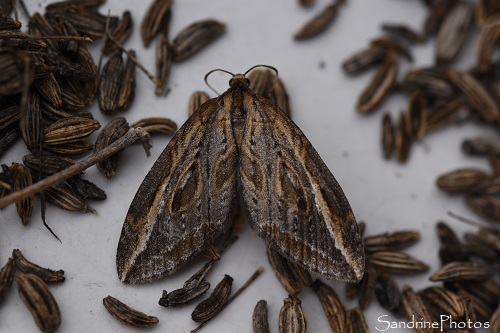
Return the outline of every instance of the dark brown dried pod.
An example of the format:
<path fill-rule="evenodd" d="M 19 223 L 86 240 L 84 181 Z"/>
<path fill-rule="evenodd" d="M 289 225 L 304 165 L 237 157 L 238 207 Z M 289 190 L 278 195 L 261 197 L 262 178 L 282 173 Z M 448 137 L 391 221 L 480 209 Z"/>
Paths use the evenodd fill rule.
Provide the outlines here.
<path fill-rule="evenodd" d="M 447 224 L 442 221 L 437 223 L 437 234 L 440 239 L 441 245 L 439 249 L 439 255 L 442 265 L 453 261 L 467 261 L 468 257 L 464 250 L 463 244 L 458 238 L 455 233 Z"/>
<path fill-rule="evenodd" d="M 401 252 L 387 251 L 382 252 L 377 252 L 373 253 L 370 257 L 370 262 L 377 268 L 385 272 L 399 274 L 412 274 L 421 273 L 425 272 L 429 270 L 429 266 L 425 263 L 407 254 Z"/>
<path fill-rule="evenodd" d="M 388 232 L 380 234 L 364 237 L 364 245 L 365 251 L 369 253 L 383 251 L 391 251 L 400 250 L 408 247 L 414 244 L 420 240 L 420 232 L 417 230 L 401 230 L 390 233 Z"/>
<path fill-rule="evenodd" d="M 1 110 L 0 111 L 0 131 L 5 130 L 11 127 L 16 125 L 19 120 L 21 116 L 21 109 L 19 105 L 12 105 L 14 106 L 5 107 Z"/>
<path fill-rule="evenodd" d="M 468 73 L 449 69 L 448 72 L 448 76 L 456 88 L 462 93 L 465 100 L 484 120 L 491 122 L 497 122 L 500 118 L 500 111 L 498 106 L 495 101 L 484 87 L 471 75 Z"/>
<path fill-rule="evenodd" d="M 467 262 L 451 262 L 446 264 L 437 271 L 430 276 L 429 280 L 434 282 L 439 281 L 444 281 L 446 282 L 464 280 L 470 280 L 479 281 L 484 280 L 490 276 L 491 272 L 484 266 L 477 263 Z"/>
<path fill-rule="evenodd" d="M 41 136 L 40 134 L 41 130 L 41 114 L 39 100 L 39 94 L 33 90 L 28 93 L 27 104 L 21 108 L 21 115 L 19 125 L 23 139 L 27 147 L 30 152 L 35 153 L 39 152 L 39 147 Z"/>
<path fill-rule="evenodd" d="M 199 107 L 204 103 L 210 99 L 210 98 L 206 92 L 200 91 L 195 91 L 190 97 L 189 101 L 188 116 L 192 116 Z"/>
<path fill-rule="evenodd" d="M 373 77 L 369 85 L 364 90 L 360 96 L 357 103 L 357 110 L 361 112 L 367 112 L 372 110 L 381 103 L 384 98 L 389 95 L 395 85 L 398 68 L 398 64 L 397 57 L 395 52 L 388 52 L 384 61 L 379 67 Z"/>
<path fill-rule="evenodd" d="M 47 283 L 64 282 L 65 279 L 63 270 L 59 270 L 55 271 L 47 268 L 44 268 L 27 260 L 23 255 L 19 249 L 14 249 L 12 255 L 15 262 L 16 266 L 21 272 L 29 274 L 35 274 Z"/>
<path fill-rule="evenodd" d="M 31 85 L 35 77 L 33 66 L 33 59 L 26 54 L 17 52 L 9 48 L 5 48 L 0 51 L 0 94 L 5 95 L 12 95 L 23 91 L 24 87 Z"/>
<path fill-rule="evenodd" d="M 496 304 L 498 300 L 496 300 L 494 306 L 493 304 L 489 304 L 484 300 L 470 292 L 464 289 L 460 289 L 455 292 L 463 298 L 466 305 L 467 312 L 472 311 L 471 315 L 474 317 L 475 321 L 485 322 L 490 319 L 495 309 Z"/>
<path fill-rule="evenodd" d="M 406 25 L 402 24 L 388 24 L 386 23 L 382 25 L 382 30 L 395 36 L 403 39 L 409 42 L 414 43 L 420 43 L 425 41 L 425 37 L 411 28 Z"/>
<path fill-rule="evenodd" d="M 128 325 L 132 327 L 141 328 L 146 328 L 155 325 L 159 322 L 158 318 L 153 316 L 149 316 L 128 306 L 112 296 L 108 296 L 103 299 L 103 304 L 110 314 L 124 324 Z"/>
<path fill-rule="evenodd" d="M 78 194 L 85 200 L 89 199 L 90 200 L 104 200 L 107 198 L 106 194 L 103 190 L 93 183 L 85 179 L 83 179 L 77 176 L 75 176 L 68 179 L 67 180 L 68 183 L 74 191 Z"/>
<path fill-rule="evenodd" d="M 14 280 L 15 270 L 15 266 L 13 258 L 9 258 L 6 264 L 2 268 L 0 271 L 0 305 L 3 301 L 7 293 L 10 289 L 13 281 Z"/>
<path fill-rule="evenodd" d="M 50 146 L 48 145 L 44 148 L 48 151 L 58 154 L 68 156 L 80 156 L 89 152 L 93 150 L 93 144 L 82 141 L 78 141 L 71 143 L 65 143 L 65 144 Z"/>
<path fill-rule="evenodd" d="M 77 33 L 83 36 L 88 36 L 93 39 L 96 39 L 104 37 L 106 28 L 106 23 L 108 19 L 108 15 L 103 15 L 96 11 L 75 10 L 77 11 L 70 11 L 58 12 L 46 11 L 45 16 L 50 22 L 60 22 L 69 23 Z M 118 23 L 119 18 L 116 16 L 109 16 L 109 28 L 114 29 Z"/>
<path fill-rule="evenodd" d="M 447 314 L 451 315 L 452 317 L 459 318 L 463 317 L 465 314 L 465 305 L 461 297 L 460 297 L 451 291 L 437 286 L 428 287 L 419 292 L 419 295 L 423 298 L 426 303 L 431 305 L 436 308 L 438 313 Z"/>
<path fill-rule="evenodd" d="M 458 98 L 454 98 L 443 103 L 437 106 L 434 111 L 428 114 L 426 130 L 429 132 L 438 129 L 465 119 L 469 116 L 470 112 L 468 107 Z"/>
<path fill-rule="evenodd" d="M 377 277 L 377 283 L 375 289 L 375 295 L 380 305 L 384 308 L 388 310 L 397 315 L 401 314 L 402 295 L 400 290 L 394 278 L 390 275 L 382 272 L 378 272 Z"/>
<path fill-rule="evenodd" d="M 395 129 L 395 139 L 396 157 L 399 163 L 405 163 L 408 159 L 410 155 L 411 150 L 412 140 L 407 127 L 408 123 L 406 120 L 406 116 L 407 116 L 404 112 L 400 112 L 397 126 Z"/>
<path fill-rule="evenodd" d="M 470 194 L 465 197 L 465 201 L 466 205 L 478 214 L 482 216 L 496 221 L 500 221 L 500 199 L 495 197 L 491 195 L 482 195 Z"/>
<path fill-rule="evenodd" d="M 122 18 L 119 21 L 115 28 L 110 33 L 120 44 L 124 44 L 130 36 L 133 30 L 133 22 L 132 17 L 130 11 L 126 10 L 123 14 Z M 106 39 L 106 41 L 102 51 L 104 55 L 109 55 L 116 51 L 118 51 L 118 47 L 116 43 L 110 39 Z"/>
<path fill-rule="evenodd" d="M 496 21 L 484 26 L 479 37 L 476 53 L 478 67 L 478 71 L 485 72 L 489 69 L 493 54 L 498 44 L 500 37 L 500 21 Z"/>
<path fill-rule="evenodd" d="M 121 52 L 119 51 L 113 53 L 103 67 L 99 84 L 99 105 L 101 112 L 110 115 L 118 109 L 118 96 L 120 88 L 123 68 L 123 62 Z"/>
<path fill-rule="evenodd" d="M 476 190 L 481 187 L 485 185 L 491 178 L 491 174 L 482 170 L 474 168 L 462 168 L 441 175 L 437 178 L 436 183 L 438 188 L 449 193 L 453 193 L 468 192 Z"/>
<path fill-rule="evenodd" d="M 333 22 L 337 14 L 338 8 L 338 4 L 334 3 L 327 6 L 318 14 L 311 20 L 306 23 L 299 31 L 295 33 L 294 38 L 296 40 L 303 40 L 311 38 L 316 36 L 326 30 Z"/>
<path fill-rule="evenodd" d="M 320 280 L 316 280 L 312 286 L 319 299 L 324 311 L 331 328 L 333 332 L 344 332 L 347 327 L 347 310 L 335 291 L 331 287 L 324 283 Z"/>
<path fill-rule="evenodd" d="M 190 286 L 185 286 L 185 287 L 168 292 L 164 290 L 162 296 L 159 301 L 158 304 L 165 307 L 174 307 L 183 305 L 188 303 L 194 299 L 206 293 L 210 287 L 210 283 L 203 279 L 198 284 L 194 284 Z"/>
<path fill-rule="evenodd" d="M 291 271 L 295 277 L 299 282 L 305 286 L 310 287 L 314 282 L 311 275 L 309 271 L 308 271 L 304 268 L 301 267 L 295 263 L 289 261 L 288 263 Z"/>
<path fill-rule="evenodd" d="M 225 33 L 226 29 L 225 24 L 212 19 L 201 20 L 190 25 L 177 34 L 172 43 L 173 61 L 178 62 L 188 59 L 200 50 L 217 39 Z"/>
<path fill-rule="evenodd" d="M 252 320 L 253 332 L 256 333 L 270 333 L 267 310 L 267 302 L 264 300 L 259 300 L 254 308 Z"/>
<path fill-rule="evenodd" d="M 13 129 L 3 132 L 5 131 L 0 131 L 0 157 L 4 155 L 4 154 L 7 150 L 17 139 L 21 137 L 21 133 L 18 128 L 13 128 Z"/>
<path fill-rule="evenodd" d="M 49 188 L 44 192 L 46 200 L 50 203 L 68 211 L 75 211 L 88 212 L 97 213 L 94 209 L 87 204 L 80 194 L 76 191 L 66 182 L 62 182 Z"/>
<path fill-rule="evenodd" d="M 451 99 L 455 94 L 455 92 L 445 73 L 439 69 L 431 68 L 426 69 L 414 69 L 407 72 L 403 81 L 402 85 L 410 90 L 417 89 L 421 91 L 425 96 L 442 98 L 445 99 Z"/>
<path fill-rule="evenodd" d="M 20 274 L 15 277 L 18 288 L 19 295 L 28 309 L 31 313 L 34 319 L 36 324 L 40 330 L 45 333 L 50 333 L 54 332 L 59 328 L 61 321 L 61 315 L 58 305 L 45 282 L 36 275 L 32 274 Z"/>
<path fill-rule="evenodd" d="M 427 130 L 428 104 L 427 98 L 425 96 L 420 90 L 415 90 L 410 96 L 408 103 L 408 113 L 406 118 L 407 124 L 406 126 L 410 133 L 409 133 L 413 140 L 421 139 Z"/>
<path fill-rule="evenodd" d="M 382 119 L 382 145 L 383 155 L 385 159 L 389 159 L 391 156 L 395 147 L 395 140 L 394 127 L 392 121 L 391 115 L 386 112 Z"/>
<path fill-rule="evenodd" d="M 389 52 L 395 52 L 396 54 L 400 54 L 405 57 L 408 61 L 413 62 L 413 57 L 410 50 L 404 45 L 397 40 L 390 38 L 384 37 L 380 37 L 370 41 L 370 46 L 374 48 L 380 47 L 387 50 Z"/>
<path fill-rule="evenodd" d="M 347 329 L 347 333 L 369 333 L 370 331 L 364 315 L 362 310 L 358 307 L 355 308 L 348 311 Z"/>
<path fill-rule="evenodd" d="M 156 77 L 158 81 L 156 84 L 155 94 L 158 96 L 162 96 L 166 94 L 167 90 L 167 86 L 169 79 L 172 65 L 173 55 L 173 51 L 168 41 L 168 35 L 165 33 L 161 33 L 159 37 L 157 42 L 156 53 Z"/>
<path fill-rule="evenodd" d="M 34 85 L 39 94 L 46 100 L 50 102 L 54 107 L 58 108 L 62 107 L 63 103 L 61 95 L 61 91 L 58 83 L 53 73 L 49 73 L 49 74 L 41 78 L 35 80 Z"/>
<path fill-rule="evenodd" d="M 152 117 L 150 118 L 144 118 L 139 120 L 130 126 L 134 128 L 140 127 L 146 131 L 151 134 L 158 133 L 162 133 L 168 135 L 172 135 L 176 132 L 177 128 L 177 124 L 169 118 L 157 117 Z"/>
<path fill-rule="evenodd" d="M 440 27 L 436 41 L 436 62 L 439 64 L 447 63 L 455 59 L 462 48 L 466 40 L 472 24 L 474 11 L 471 4 L 464 2 L 456 2 L 447 15 Z"/>
<path fill-rule="evenodd" d="M 407 285 L 404 285 L 402 291 L 402 298 L 403 310 L 407 320 L 412 321 L 415 319 L 420 320 L 428 320 L 432 317 L 422 299 L 419 295 L 415 293 L 411 287 Z M 415 327 L 415 332 L 420 333 L 432 333 L 434 332 L 433 328 L 427 327 L 425 325 L 421 325 L 424 327 Z"/>
<path fill-rule="evenodd" d="M 144 45 L 147 47 L 149 46 L 152 39 L 157 35 L 165 21 L 169 19 L 170 14 L 171 16 L 170 8 L 173 1 L 171 0 L 155 0 L 150 6 L 142 22 L 141 30 L 141 34 Z"/>
<path fill-rule="evenodd" d="M 102 150 L 107 147 L 127 133 L 130 127 L 128 123 L 125 118 L 121 117 L 116 117 L 109 121 L 99 134 L 96 140 L 95 145 L 95 152 L 98 152 Z M 116 173 L 116 169 L 118 164 L 119 158 L 119 152 L 103 160 L 99 161 L 96 165 L 99 171 L 105 174 L 107 178 L 113 177 Z"/>
<path fill-rule="evenodd" d="M 488 156 L 493 154 L 500 155 L 500 138 L 494 137 L 478 137 L 473 139 L 467 139 L 462 142 L 462 151 L 469 155 L 479 155 Z"/>
<path fill-rule="evenodd" d="M 429 12 L 425 21 L 424 26 L 424 36 L 428 37 L 437 33 L 439 30 L 446 16 L 449 12 L 451 8 L 455 3 L 455 0 L 436 0 L 431 3 Z"/>
<path fill-rule="evenodd" d="M 387 54 L 387 50 L 383 48 L 379 47 L 369 47 L 351 55 L 342 63 L 342 67 L 345 73 L 349 75 L 354 75 L 359 74 L 380 63 L 385 59 Z"/>
<path fill-rule="evenodd" d="M 377 271 L 373 265 L 371 265 L 369 258 L 365 264 L 365 272 L 363 277 L 359 284 L 358 303 L 361 310 L 366 309 L 370 305 L 374 295 L 377 278 Z"/>
<path fill-rule="evenodd" d="M 78 117 L 74 117 L 64 118 L 57 121 L 44 129 L 44 144 L 50 146 L 58 145 L 82 141 L 95 131 L 100 128 L 99 122 L 93 119 Z"/>
<path fill-rule="evenodd" d="M 136 80 L 136 65 L 129 55 L 128 55 L 121 74 L 121 80 L 117 98 L 117 107 L 123 110 L 127 110 L 133 101 L 135 96 Z M 136 55 L 134 50 L 130 50 L 129 53 L 133 58 Z"/>
<path fill-rule="evenodd" d="M 24 165 L 16 163 L 13 163 L 11 167 L 10 167 L 13 180 L 13 190 L 18 191 L 32 185 L 32 177 L 29 168 Z M 30 221 L 33 209 L 34 201 L 33 195 L 26 198 L 16 202 L 16 208 L 19 216 L 23 225 L 28 225 Z"/>
<path fill-rule="evenodd" d="M 222 309 L 224 305 L 228 300 L 230 296 L 233 279 L 230 275 L 225 275 L 223 279 L 219 282 L 212 293 L 208 298 L 203 301 L 199 303 L 193 311 L 191 316 L 193 321 L 200 322 L 204 322 L 212 318 L 219 313 Z"/>
<path fill-rule="evenodd" d="M 302 308 L 300 299 L 293 296 L 289 296 L 288 298 L 284 299 L 284 304 L 280 311 L 279 318 L 279 333 L 305 333 L 307 330 L 307 322 Z"/>
<path fill-rule="evenodd" d="M 276 276 L 282 285 L 288 293 L 295 296 L 302 291 L 292 272 L 289 265 L 287 260 L 276 251 L 275 251 L 267 247 L 267 254 L 269 262 Z"/>

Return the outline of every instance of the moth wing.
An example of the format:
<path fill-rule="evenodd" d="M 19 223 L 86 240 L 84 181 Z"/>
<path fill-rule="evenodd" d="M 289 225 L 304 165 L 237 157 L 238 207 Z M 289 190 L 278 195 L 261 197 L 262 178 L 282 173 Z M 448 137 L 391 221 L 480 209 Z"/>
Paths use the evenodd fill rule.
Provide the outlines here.
<path fill-rule="evenodd" d="M 239 183 L 242 209 L 255 233 L 265 240 L 266 244 L 279 252 L 288 259 L 311 271 L 318 273 L 334 280 L 359 281 L 364 273 L 364 252 L 356 221 L 347 199 L 333 175 L 300 129 L 275 105 L 248 93 L 245 101 L 247 116 L 241 146 L 239 172 Z"/>
<path fill-rule="evenodd" d="M 178 130 L 157 160 L 139 188 L 128 211 L 122 230 L 117 252 L 117 268 L 120 279 L 124 282 L 135 284 L 156 280 L 174 272 L 189 260 L 200 252 L 231 226 L 235 208 L 237 165 L 237 152 L 228 109 L 219 105 L 218 99 L 213 99 L 208 101 Z"/>

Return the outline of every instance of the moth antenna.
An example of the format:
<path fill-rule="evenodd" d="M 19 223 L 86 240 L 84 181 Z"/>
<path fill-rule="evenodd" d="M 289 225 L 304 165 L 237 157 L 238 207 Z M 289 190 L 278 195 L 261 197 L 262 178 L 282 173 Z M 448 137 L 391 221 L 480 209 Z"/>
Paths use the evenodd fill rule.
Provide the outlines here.
<path fill-rule="evenodd" d="M 244 74 L 244 76 L 254 69 L 260 67 L 262 67 L 270 69 L 275 72 L 276 76 L 278 76 L 278 71 L 275 67 L 268 65 L 263 64 L 260 64 L 256 65 L 247 70 Z"/>
<path fill-rule="evenodd" d="M 214 69 L 210 71 L 205 75 L 204 80 L 207 86 L 218 95 L 220 95 L 220 93 L 208 83 L 208 79 L 209 75 L 210 75 L 215 72 L 220 71 L 229 74 L 234 77 L 236 75 L 228 71 L 221 69 Z"/>

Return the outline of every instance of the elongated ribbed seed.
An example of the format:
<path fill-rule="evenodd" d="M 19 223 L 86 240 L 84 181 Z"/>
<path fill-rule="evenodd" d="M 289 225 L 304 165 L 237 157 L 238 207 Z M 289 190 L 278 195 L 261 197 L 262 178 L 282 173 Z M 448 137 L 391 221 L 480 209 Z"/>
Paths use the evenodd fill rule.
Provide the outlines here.
<path fill-rule="evenodd" d="M 364 315 L 362 310 L 358 307 L 355 308 L 348 311 L 347 329 L 347 333 L 369 333 L 370 331 Z"/>
<path fill-rule="evenodd" d="M 276 276 L 282 285 L 288 293 L 292 295 L 296 295 L 302 291 L 292 272 L 290 268 L 287 260 L 277 252 L 267 247 L 267 254 L 269 262 Z"/>
<path fill-rule="evenodd" d="M 32 176 L 29 168 L 24 165 L 16 163 L 13 163 L 11 167 L 10 167 L 13 179 L 14 186 L 13 187 L 14 191 L 18 191 L 32 185 Z M 30 221 L 33 209 L 34 201 L 33 195 L 16 202 L 16 208 L 19 216 L 23 225 L 27 225 Z"/>
<path fill-rule="evenodd" d="M 150 6 L 143 19 L 141 29 L 141 34 L 144 45 L 147 47 L 149 46 L 151 41 L 158 33 L 168 18 L 170 12 L 170 8 L 172 4 L 173 0 L 155 0 Z"/>
<path fill-rule="evenodd" d="M 367 252 L 392 251 L 406 248 L 414 244 L 420 240 L 420 232 L 416 230 L 402 230 L 389 233 L 390 232 L 364 237 L 364 245 L 366 253 Z"/>
<path fill-rule="evenodd" d="M 451 291 L 440 287 L 436 287 L 428 287 L 418 293 L 427 303 L 425 304 L 431 304 L 438 309 L 438 313 L 448 314 L 456 318 L 460 318 L 465 315 L 465 305 L 461 297 L 460 297 Z"/>
<path fill-rule="evenodd" d="M 134 327 L 141 328 L 146 328 L 155 325 L 159 322 L 158 318 L 153 316 L 149 316 L 128 306 L 112 296 L 108 296 L 103 299 L 103 304 L 110 314 L 124 324 Z"/>
<path fill-rule="evenodd" d="M 470 191 L 474 191 L 483 186 L 488 182 L 492 175 L 482 170 L 474 168 L 463 168 L 456 170 L 452 171 L 439 176 L 436 181 L 438 188 L 449 193 L 454 193 Z"/>
<path fill-rule="evenodd" d="M 123 14 L 122 18 L 119 21 L 115 28 L 111 31 L 111 35 L 121 44 L 124 44 L 128 39 L 132 33 L 133 29 L 133 22 L 131 12 L 127 10 Z M 110 39 L 106 39 L 106 42 L 104 46 L 102 51 L 104 55 L 109 55 L 118 50 L 117 44 Z"/>
<path fill-rule="evenodd" d="M 209 297 L 197 305 L 193 311 L 191 316 L 193 321 L 200 322 L 204 322 L 210 319 L 220 312 L 224 305 L 230 297 L 233 279 L 230 275 L 225 275 L 223 279 L 218 283 L 213 292 Z"/>
<path fill-rule="evenodd" d="M 150 134 L 158 133 L 162 133 L 168 135 L 173 135 L 177 129 L 177 124 L 169 118 L 157 117 L 152 117 L 150 118 L 145 118 L 141 119 L 135 123 L 129 126 L 135 128 L 140 127 L 146 131 Z"/>
<path fill-rule="evenodd" d="M 386 272 L 400 274 L 410 274 L 421 273 L 425 272 L 429 270 L 429 266 L 423 262 L 418 260 L 411 256 L 407 254 L 399 252 L 387 251 L 381 252 L 376 252 L 371 255 L 370 258 L 371 263 L 380 269 Z"/>
<path fill-rule="evenodd" d="M 63 118 L 55 122 L 44 130 L 44 143 L 51 146 L 71 143 L 84 140 L 95 131 L 100 128 L 99 122 L 93 119 L 78 117 Z"/>
<path fill-rule="evenodd" d="M 469 155 L 481 155 L 488 156 L 494 154 L 500 155 L 500 139 L 495 137 L 478 137 L 471 139 L 467 139 L 462 142 L 462 151 Z"/>
<path fill-rule="evenodd" d="M 259 300 L 254 308 L 252 320 L 253 333 L 270 333 L 270 330 L 268 320 L 267 302 L 264 300 Z"/>
<path fill-rule="evenodd" d="M 210 283 L 205 280 L 201 280 L 197 285 L 188 286 L 168 292 L 164 290 L 162 296 L 157 304 L 166 307 L 172 306 L 170 307 L 180 306 L 188 303 L 194 299 L 206 293 L 210 287 Z"/>
<path fill-rule="evenodd" d="M 430 320 L 426 318 L 432 318 L 430 314 L 428 309 L 424 303 L 421 297 L 416 293 L 413 290 L 410 286 L 406 285 L 403 288 L 402 293 L 403 297 L 402 298 L 403 310 L 407 320 L 412 321 L 412 320 L 419 321 Z M 418 333 L 433 333 L 434 329 L 425 325 L 415 327 L 415 331 Z"/>
<path fill-rule="evenodd" d="M 124 117 L 116 117 L 109 121 L 104 128 L 100 132 L 95 144 L 95 152 L 98 152 L 102 150 L 107 147 L 127 133 L 130 127 L 128 123 Z M 99 161 L 96 165 L 97 169 L 106 175 L 107 179 L 115 176 L 119 160 L 119 152 L 103 160 Z"/>
<path fill-rule="evenodd" d="M 115 51 L 110 57 L 103 67 L 100 78 L 99 87 L 99 106 L 102 113 L 107 114 L 113 114 L 118 108 L 118 98 L 121 82 L 121 77 L 123 69 L 123 61 L 121 51 Z"/>
<path fill-rule="evenodd" d="M 0 271 L 0 304 L 2 303 L 5 298 L 6 295 L 10 289 L 13 281 L 14 280 L 15 270 L 15 264 L 13 259 L 9 258 L 6 264 L 2 268 Z"/>
<path fill-rule="evenodd" d="M 344 332 L 347 328 L 347 310 L 335 291 L 331 287 L 324 283 L 320 280 L 316 280 L 312 286 L 319 299 L 330 326 L 333 332 Z"/>
<path fill-rule="evenodd" d="M 280 311 L 279 318 L 279 333 L 305 333 L 307 330 L 307 321 L 305 317 L 304 312 L 302 308 L 300 299 L 293 296 L 289 296 L 288 298 L 284 299 L 284 304 Z"/>
<path fill-rule="evenodd" d="M 129 54 L 125 62 L 121 75 L 121 80 L 117 98 L 117 107 L 122 110 L 127 110 L 132 103 L 135 97 L 136 81 L 136 64 L 131 58 L 131 56 L 136 58 L 136 54 L 134 50 L 129 50 Z"/>
<path fill-rule="evenodd" d="M 391 116 L 389 113 L 385 113 L 382 119 L 382 145 L 383 155 L 385 159 L 389 159 L 394 151 L 395 143 L 394 125 L 393 125 Z"/>
<path fill-rule="evenodd" d="M 209 98 L 210 98 L 206 92 L 200 91 L 196 91 L 191 95 L 189 100 L 188 115 L 191 116 L 195 113 L 202 104 L 209 100 Z"/>
<path fill-rule="evenodd" d="M 371 47 L 359 51 L 351 55 L 342 63 L 342 67 L 345 73 L 349 75 L 354 75 L 359 74 L 376 65 L 380 63 L 385 59 L 387 54 L 387 50 L 383 48 L 379 47 Z"/>
<path fill-rule="evenodd" d="M 338 4 L 335 3 L 327 6 L 316 16 L 311 20 L 304 25 L 294 36 L 294 40 L 302 40 L 311 38 L 316 36 L 326 30 L 333 22 L 337 14 L 338 8 Z"/>
<path fill-rule="evenodd" d="M 450 262 L 431 275 L 430 280 L 434 282 L 439 281 L 446 281 L 469 280 L 484 280 L 490 276 L 491 272 L 487 268 L 482 265 L 476 263 L 466 262 Z"/>
<path fill-rule="evenodd" d="M 158 39 L 155 56 L 156 56 L 156 77 L 158 81 L 156 85 L 155 94 L 158 96 L 164 96 L 167 92 L 167 86 L 169 79 L 172 65 L 173 55 L 173 51 L 168 41 L 168 37 L 166 33 L 161 33 Z"/>
<path fill-rule="evenodd" d="M 14 249 L 12 255 L 14 260 L 17 268 L 24 273 L 34 274 L 41 278 L 44 281 L 48 283 L 63 282 L 65 279 L 63 270 L 59 270 L 55 271 L 47 268 L 40 267 L 40 266 L 29 261 L 25 258 L 19 249 Z"/>

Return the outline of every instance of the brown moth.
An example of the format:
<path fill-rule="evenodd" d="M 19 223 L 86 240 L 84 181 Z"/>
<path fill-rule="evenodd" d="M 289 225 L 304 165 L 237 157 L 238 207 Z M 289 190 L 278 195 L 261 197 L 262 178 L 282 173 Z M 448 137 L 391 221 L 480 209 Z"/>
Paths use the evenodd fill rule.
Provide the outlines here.
<path fill-rule="evenodd" d="M 117 250 L 117 269 L 119 277 L 125 283 L 139 284 L 159 279 L 176 271 L 230 229 L 238 204 L 255 233 L 265 241 L 266 245 L 301 267 L 334 280 L 360 281 L 364 270 L 364 252 L 355 217 L 341 188 L 324 162 L 300 129 L 276 105 L 255 95 L 249 88 L 249 81 L 244 74 L 228 73 L 233 76 L 229 82 L 230 88 L 223 94 L 202 104 L 199 108 L 175 134 L 142 183 L 127 213 Z"/>

